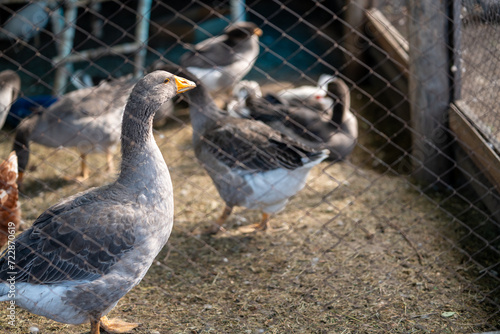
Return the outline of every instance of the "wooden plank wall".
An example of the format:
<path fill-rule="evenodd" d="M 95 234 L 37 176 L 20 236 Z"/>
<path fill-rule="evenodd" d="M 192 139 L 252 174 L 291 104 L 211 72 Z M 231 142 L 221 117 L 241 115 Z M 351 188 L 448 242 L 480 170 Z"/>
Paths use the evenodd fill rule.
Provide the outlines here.
<path fill-rule="evenodd" d="M 467 116 L 470 112 L 465 102 L 457 99 L 460 95 L 460 84 L 456 82 L 457 86 L 450 90 L 452 100 L 457 100 L 446 107 L 446 115 L 449 122 L 449 128 L 453 134 L 452 155 L 459 170 L 469 182 L 472 189 L 481 196 L 483 202 L 496 220 L 500 222 L 500 213 L 498 213 L 500 182 L 500 156 L 491 146 L 481 132 Z M 376 31 L 373 36 L 375 43 L 395 60 L 391 63 L 387 63 L 386 67 L 394 67 L 382 69 L 392 73 L 396 71 L 402 71 L 408 79 L 410 58 L 408 43 L 390 23 L 379 10 L 372 8 L 367 11 L 367 21 Z M 403 80 L 398 84 L 406 86 L 406 92 L 409 84 L 407 80 Z M 452 33 L 457 37 L 459 28 Z M 483 196 L 487 189 L 490 194 Z"/>

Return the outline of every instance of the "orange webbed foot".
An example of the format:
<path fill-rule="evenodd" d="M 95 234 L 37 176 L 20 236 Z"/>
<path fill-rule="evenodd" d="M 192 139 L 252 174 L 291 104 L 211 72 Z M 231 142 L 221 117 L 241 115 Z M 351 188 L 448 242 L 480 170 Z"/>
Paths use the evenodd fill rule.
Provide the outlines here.
<path fill-rule="evenodd" d="M 238 229 L 241 233 L 251 233 L 261 231 L 271 230 L 271 229 L 268 224 L 269 218 L 269 214 L 265 213 L 262 213 L 262 217 L 261 222 L 246 226 L 243 226 Z"/>
<path fill-rule="evenodd" d="M 135 328 L 141 324 L 138 323 L 129 323 L 119 319 L 108 319 L 106 315 L 100 319 L 100 327 L 108 333 L 128 333 Z"/>

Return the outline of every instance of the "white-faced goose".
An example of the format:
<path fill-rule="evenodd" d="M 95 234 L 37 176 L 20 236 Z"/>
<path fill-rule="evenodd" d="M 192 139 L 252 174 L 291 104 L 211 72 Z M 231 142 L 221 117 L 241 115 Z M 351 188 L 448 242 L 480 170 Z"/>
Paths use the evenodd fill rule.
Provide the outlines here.
<path fill-rule="evenodd" d="M 328 80 L 328 93 L 327 97 L 331 99 L 331 110 L 319 111 L 317 105 L 311 104 L 305 99 L 302 104 L 289 102 L 276 94 L 268 94 L 262 98 L 252 93 L 253 90 L 246 89 L 247 95 L 244 101 L 239 102 L 238 107 L 230 110 L 232 116 L 260 120 L 275 129 L 314 149 L 328 149 L 330 153 L 330 159 L 336 161 L 345 159 L 353 150 L 357 142 L 358 130 L 358 123 L 356 118 L 350 110 L 350 95 L 349 88 L 342 79 L 335 77 Z"/>

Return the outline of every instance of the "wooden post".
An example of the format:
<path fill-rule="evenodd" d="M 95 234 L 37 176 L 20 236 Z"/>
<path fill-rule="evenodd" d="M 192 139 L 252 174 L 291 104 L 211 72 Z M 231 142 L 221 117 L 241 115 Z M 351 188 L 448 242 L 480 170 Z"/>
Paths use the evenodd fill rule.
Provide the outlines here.
<path fill-rule="evenodd" d="M 461 49 L 461 19 L 462 1 L 454 0 L 448 0 L 451 2 L 450 7 L 452 11 L 452 21 L 450 21 L 450 38 L 452 38 L 452 47 L 450 50 L 452 53 L 452 63 L 451 74 L 453 82 L 453 88 L 452 86 L 453 94 L 453 101 L 457 101 L 461 99 L 461 72 L 461 55 L 460 57 Z"/>
<path fill-rule="evenodd" d="M 448 186 L 450 182 L 452 163 L 449 151 L 448 110 L 449 105 L 453 98 L 453 85 L 452 66 L 458 64 L 452 64 L 453 54 L 453 34 L 450 30 L 450 20 L 453 21 L 452 0 L 437 1 L 433 0 L 409 0 L 409 44 L 410 48 L 409 79 L 409 92 L 411 111 L 411 122 L 414 131 L 412 153 L 413 159 L 414 175 L 418 182 L 430 186 Z"/>
<path fill-rule="evenodd" d="M 366 14 L 367 10 L 373 6 L 373 0 L 349 0 L 347 3 L 347 7 L 345 16 L 346 24 L 344 28 L 345 47 L 348 52 L 345 54 L 346 60 L 346 67 L 345 72 L 347 76 L 357 84 L 361 84 L 360 79 L 367 78 L 366 74 L 368 71 L 365 53 L 368 47 L 367 38 L 364 31 L 365 25 L 367 21 Z"/>

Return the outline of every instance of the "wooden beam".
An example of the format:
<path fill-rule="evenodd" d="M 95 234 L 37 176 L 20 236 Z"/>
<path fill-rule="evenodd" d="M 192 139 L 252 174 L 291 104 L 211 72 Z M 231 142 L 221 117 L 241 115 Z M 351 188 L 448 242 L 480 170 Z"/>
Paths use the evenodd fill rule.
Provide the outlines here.
<path fill-rule="evenodd" d="M 407 41 L 377 8 L 370 8 L 367 12 L 369 31 L 371 31 L 375 40 L 380 47 L 389 55 L 392 62 L 395 63 L 399 70 L 403 73 L 407 79 L 409 75 L 408 69 L 409 63 L 409 45 Z"/>
<path fill-rule="evenodd" d="M 500 158 L 496 152 L 483 137 L 466 115 L 470 112 L 466 110 L 469 107 L 462 101 L 458 101 L 457 104 L 451 104 L 449 111 L 449 120 L 450 128 L 453 132 L 458 140 L 458 142 L 465 152 L 470 156 L 472 160 L 481 171 L 496 188 L 500 190 Z"/>
<path fill-rule="evenodd" d="M 370 48 L 370 54 L 376 64 L 383 64 L 377 67 L 377 72 L 381 72 L 391 83 L 394 88 L 399 91 L 405 96 L 408 96 L 409 59 L 409 43 L 390 22 L 381 11 L 375 8 L 372 8 L 367 11 L 368 26 L 368 30 L 378 48 Z M 400 104 L 401 99 L 395 96 L 393 104 Z"/>
<path fill-rule="evenodd" d="M 500 206 L 500 196 L 498 192 L 498 187 L 494 187 L 490 180 L 483 171 L 482 168 L 478 167 L 475 162 L 473 162 L 469 153 L 464 151 L 462 145 L 454 145 L 454 155 L 456 159 L 458 167 L 457 170 L 462 174 L 460 185 L 460 192 L 463 192 L 464 196 L 471 196 L 470 191 L 476 194 L 476 198 L 480 198 L 481 202 L 486 206 L 491 215 L 489 218 L 498 222 L 500 222 L 500 213 L 498 209 Z"/>

